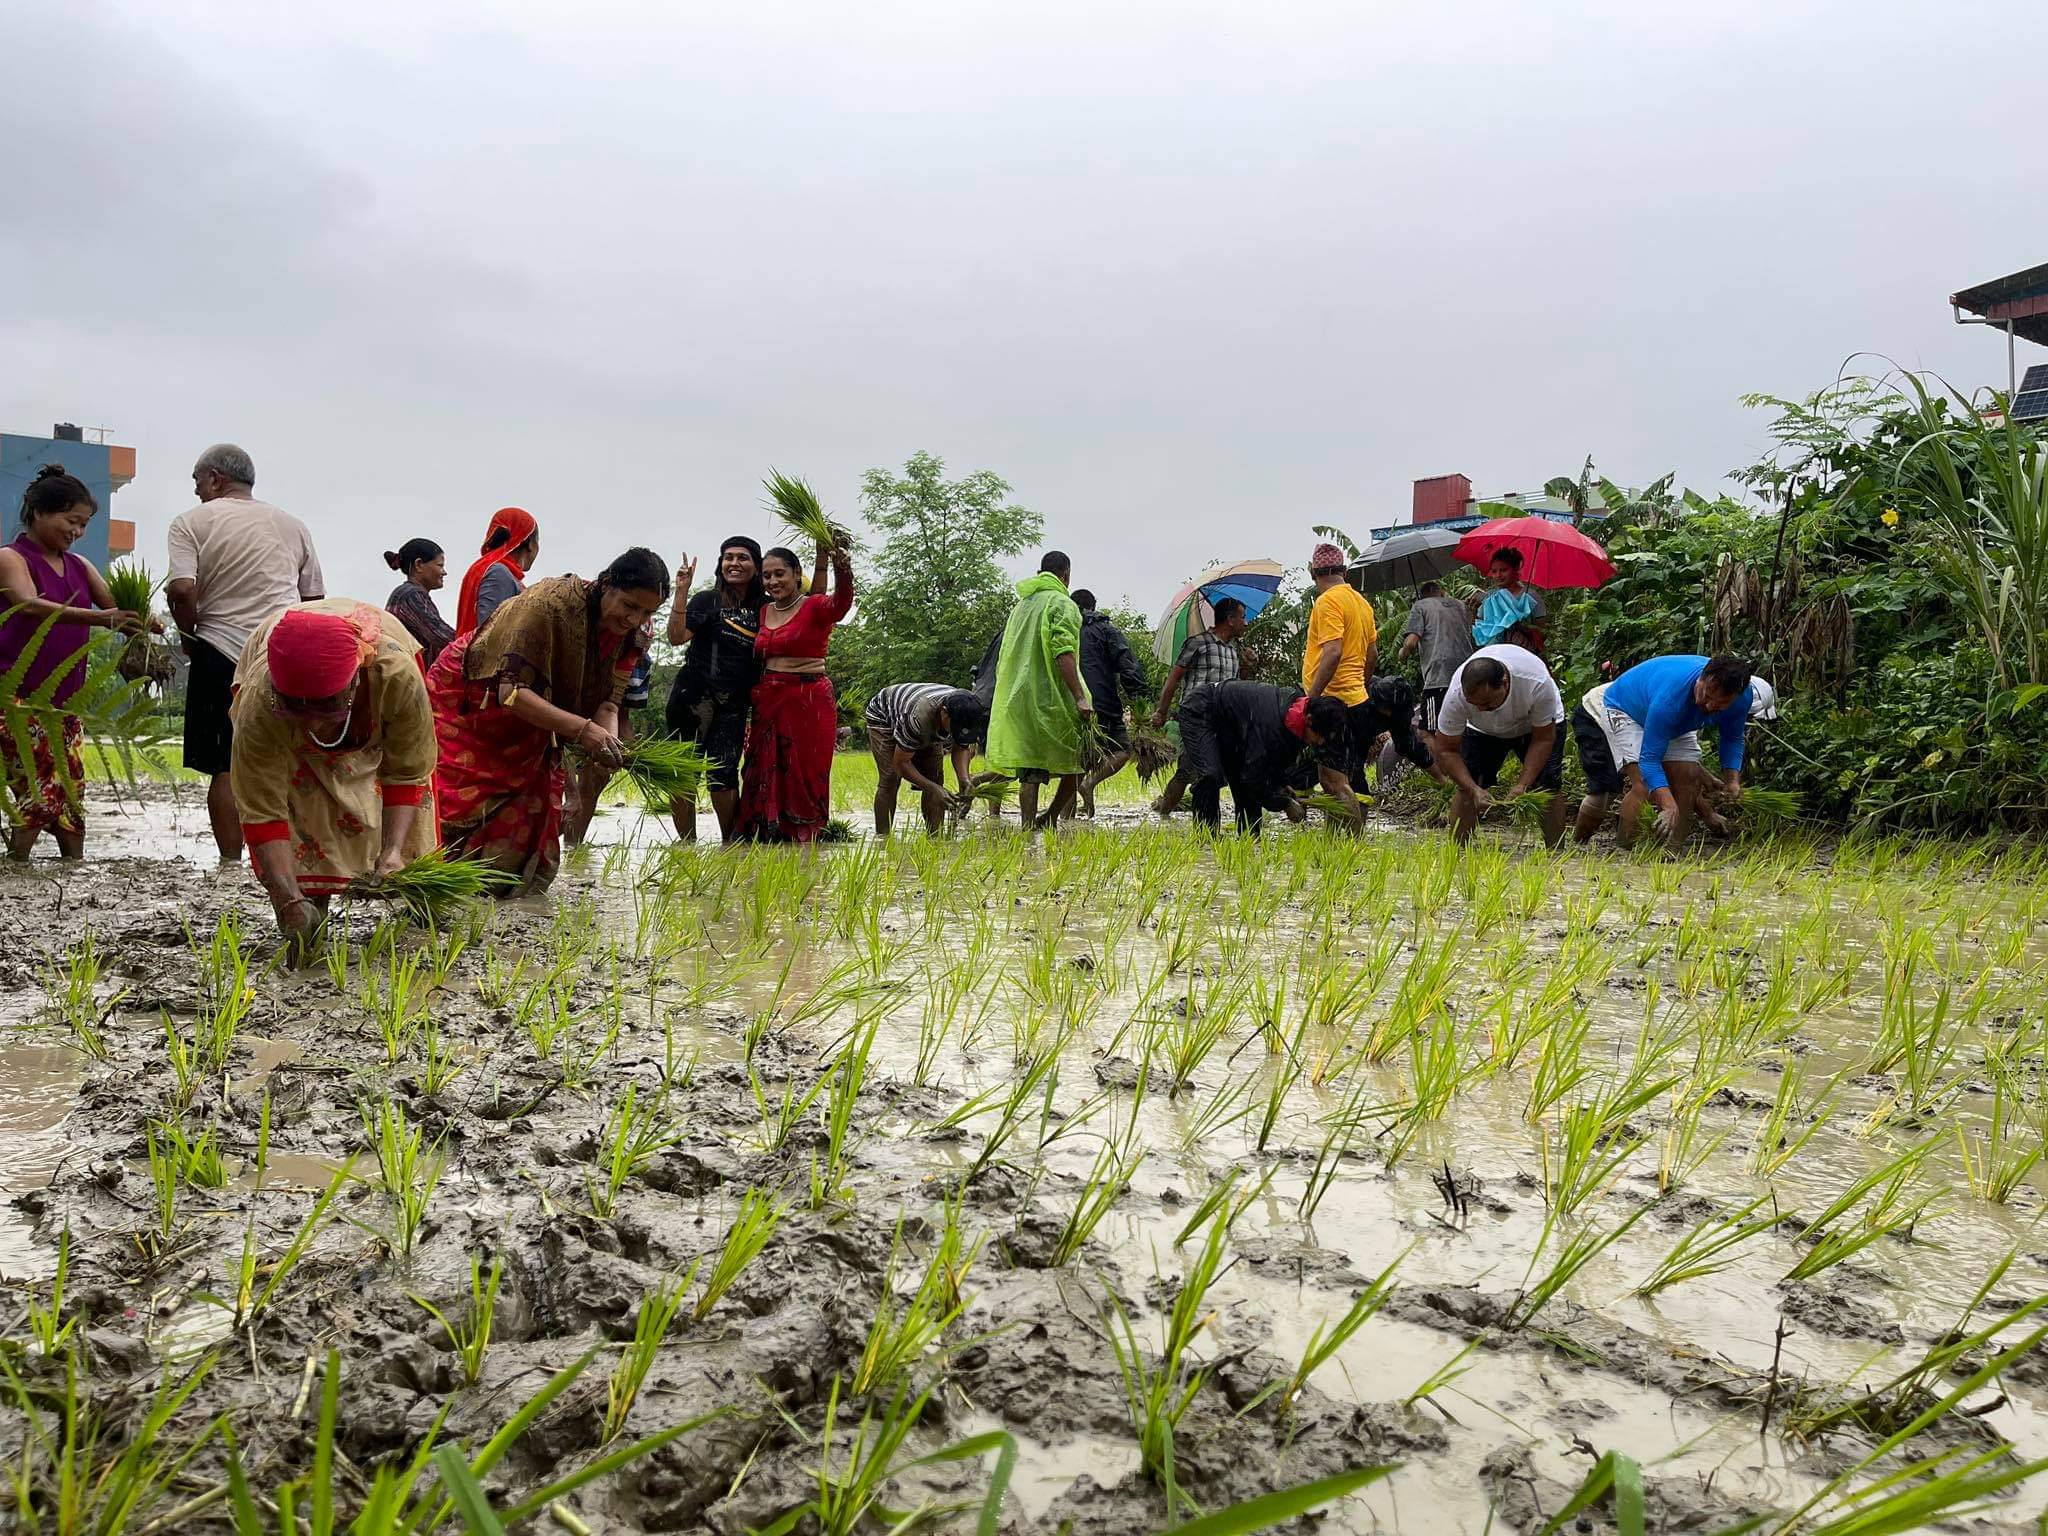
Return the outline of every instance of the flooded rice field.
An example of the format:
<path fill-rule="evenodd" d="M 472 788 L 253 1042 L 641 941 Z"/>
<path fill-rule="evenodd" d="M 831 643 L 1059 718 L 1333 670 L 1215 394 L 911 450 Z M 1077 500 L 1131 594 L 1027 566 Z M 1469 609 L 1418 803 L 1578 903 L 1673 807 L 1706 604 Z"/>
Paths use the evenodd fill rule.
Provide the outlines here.
<path fill-rule="evenodd" d="M 462 1500 L 482 1490 L 503 1519 L 575 1531 L 959 1529 L 1143 1533 L 1340 1473 L 1392 1469 L 1322 1504 L 1321 1528 L 1347 1532 L 1738 1531 L 2036 1530 L 2048 1489 L 2048 1232 L 2043 1232 L 2048 859 L 2018 846 L 1774 840 L 1670 859 L 1601 847 L 1554 857 L 1507 828 L 1462 849 L 1390 822 L 1353 841 L 1309 829 L 1218 842 L 1126 812 L 1033 845 L 1009 823 L 797 853 L 678 847 L 637 813 L 610 810 L 549 898 L 476 911 L 432 935 L 348 908 L 313 967 L 283 969 L 254 882 L 212 864 L 199 797 L 152 794 L 124 814 L 96 803 L 92 862 L 0 872 L 0 1266 L 8 1280 L 0 1517 L 32 1531 L 319 1531 L 321 1508 L 367 1530 L 492 1529 Z"/>

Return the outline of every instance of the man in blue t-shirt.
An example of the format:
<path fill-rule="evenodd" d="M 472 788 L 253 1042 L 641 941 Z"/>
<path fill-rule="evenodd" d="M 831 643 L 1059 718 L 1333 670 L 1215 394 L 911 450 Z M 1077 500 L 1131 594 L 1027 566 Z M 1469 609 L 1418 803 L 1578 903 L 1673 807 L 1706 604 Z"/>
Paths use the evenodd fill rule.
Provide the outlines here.
<path fill-rule="evenodd" d="M 1604 820 L 1612 794 L 1622 790 L 1619 837 L 1625 847 L 1635 840 L 1643 804 L 1653 802 L 1664 815 L 1666 841 L 1673 850 L 1683 846 L 1704 781 L 1697 732 L 1710 725 L 1717 731 L 1717 754 L 1724 770 L 1718 789 L 1725 797 L 1740 797 L 1746 726 L 1752 705 L 1750 664 L 1734 657 L 1670 655 L 1643 662 L 1591 691 L 1578 703 L 1570 722 L 1589 789 L 1577 814 L 1576 841 L 1589 841 Z"/>

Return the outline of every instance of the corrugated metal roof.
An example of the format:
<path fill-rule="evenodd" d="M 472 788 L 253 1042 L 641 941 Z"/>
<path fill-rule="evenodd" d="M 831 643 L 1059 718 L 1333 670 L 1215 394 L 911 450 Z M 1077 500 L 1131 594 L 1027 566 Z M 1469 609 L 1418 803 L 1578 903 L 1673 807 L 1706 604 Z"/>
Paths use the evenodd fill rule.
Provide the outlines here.
<path fill-rule="evenodd" d="M 1958 308 L 2003 326 L 2010 321 L 2013 334 L 2038 344 L 2048 345 L 2048 263 L 1959 291 L 1951 296 L 1951 303 Z"/>

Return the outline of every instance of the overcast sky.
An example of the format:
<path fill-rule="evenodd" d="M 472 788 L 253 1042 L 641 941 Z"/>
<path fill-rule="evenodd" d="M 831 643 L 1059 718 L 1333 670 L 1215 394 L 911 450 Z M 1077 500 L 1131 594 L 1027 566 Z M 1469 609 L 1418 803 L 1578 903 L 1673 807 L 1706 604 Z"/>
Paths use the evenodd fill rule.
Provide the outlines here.
<path fill-rule="evenodd" d="M 525 505 L 544 527 L 543 570 L 593 572 L 626 544 L 707 551 L 728 531 L 773 532 L 758 486 L 769 464 L 810 477 L 833 508 L 850 509 L 860 472 L 929 449 L 956 471 L 997 470 L 1074 556 L 1077 582 L 1151 606 L 1212 557 L 1306 558 L 1309 524 L 1405 521 L 1413 478 L 1462 470 L 1485 492 L 1535 488 L 1585 457 L 1627 485 L 1670 471 L 1706 491 L 1763 445 L 1743 391 L 1809 392 L 1864 349 L 1974 385 L 2005 379 L 2001 341 L 1951 324 L 1947 293 L 2048 258 L 2039 138 L 2048 7 L 2029 3 L 1400 6 L 1035 3 L 425 5 L 0 4 L 11 17 L 0 119 L 11 196 L 0 239 L 0 426 L 105 425 L 139 452 L 139 478 L 115 500 L 156 566 L 198 448 L 227 437 L 253 452 L 262 493 L 311 524 L 334 592 L 380 599 L 393 581 L 379 554 L 414 533 L 441 540 L 459 572 L 498 505 Z"/>

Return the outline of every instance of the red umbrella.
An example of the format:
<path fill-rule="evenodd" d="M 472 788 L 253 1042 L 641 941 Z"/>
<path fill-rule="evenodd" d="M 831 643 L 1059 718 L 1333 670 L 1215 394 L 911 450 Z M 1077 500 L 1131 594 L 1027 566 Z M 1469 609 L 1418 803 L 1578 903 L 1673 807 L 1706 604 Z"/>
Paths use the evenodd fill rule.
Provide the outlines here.
<path fill-rule="evenodd" d="M 1569 525 L 1535 516 L 1495 519 L 1467 532 L 1454 550 L 1455 555 L 1483 572 L 1496 552 L 1510 547 L 1521 552 L 1524 562 L 1520 577 L 1529 584 L 1546 589 L 1597 587 L 1615 575 L 1615 567 L 1600 544 Z"/>

